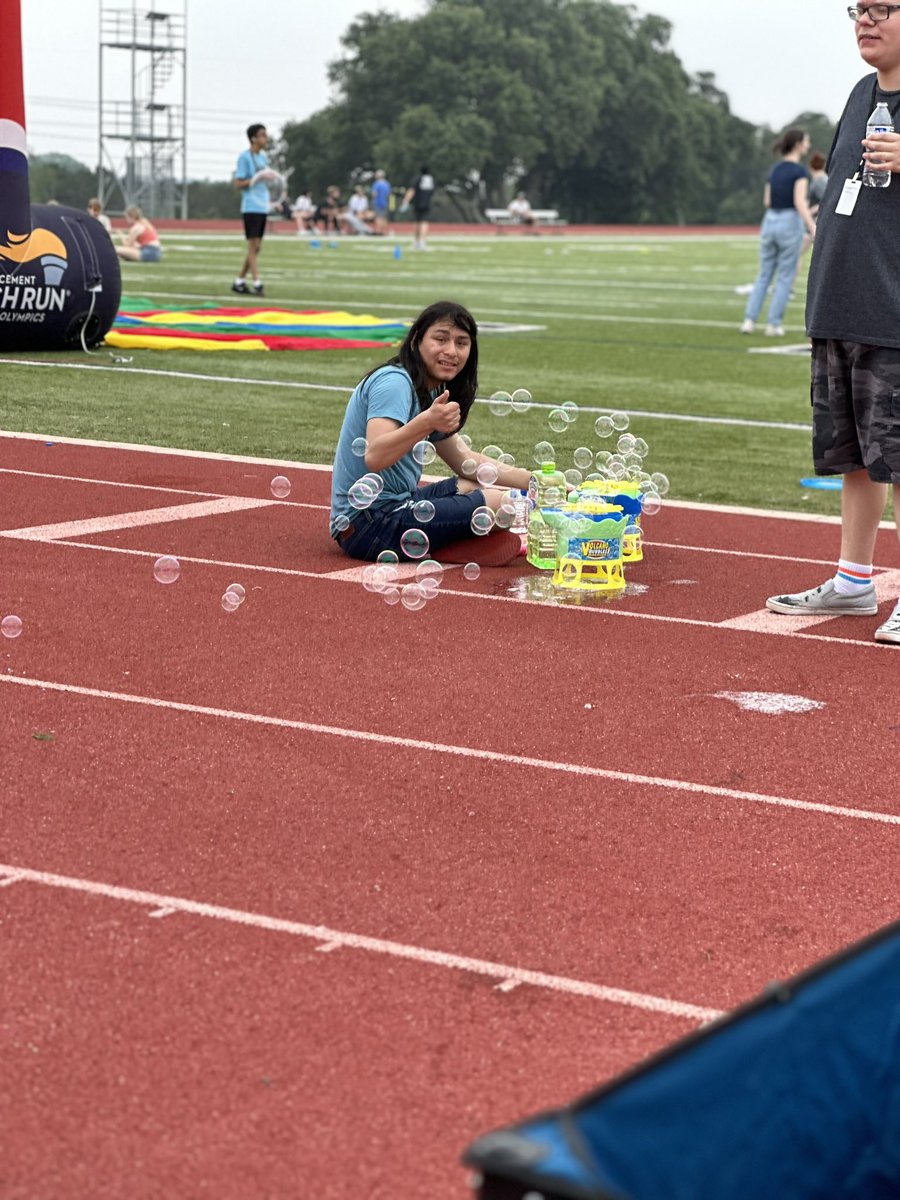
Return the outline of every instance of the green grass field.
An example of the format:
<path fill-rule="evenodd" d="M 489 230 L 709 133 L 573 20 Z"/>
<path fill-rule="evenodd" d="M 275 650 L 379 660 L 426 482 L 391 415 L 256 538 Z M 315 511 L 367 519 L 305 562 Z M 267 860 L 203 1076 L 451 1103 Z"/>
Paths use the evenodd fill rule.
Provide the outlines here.
<path fill-rule="evenodd" d="M 477 404 L 466 428 L 477 450 L 492 441 L 529 466 L 536 441 L 550 440 L 564 469 L 577 446 L 605 447 L 592 428 L 598 412 L 619 408 L 631 413 L 631 429 L 649 442 L 648 468 L 669 474 L 673 498 L 827 513 L 839 511 L 839 493 L 802 489 L 799 480 L 810 473 L 808 356 L 749 352 L 804 343 L 805 258 L 788 313 L 784 342 L 737 334 L 745 302 L 734 289 L 753 280 L 758 255 L 755 236 L 465 236 L 433 238 L 429 253 L 413 253 L 406 238 L 396 260 L 393 239 L 342 238 L 338 247 L 313 249 L 306 240 L 282 232 L 268 237 L 263 252 L 266 304 L 410 318 L 434 299 L 449 297 L 468 305 L 480 322 L 536 325 L 528 332 L 486 332 L 481 340 L 480 396 L 521 387 L 533 392 L 534 409 L 499 419 Z M 388 356 L 376 350 L 223 353 L 128 351 L 131 363 L 116 363 L 103 347 L 95 353 L 42 354 L 39 366 L 12 364 L 35 355 L 0 355 L 3 382 L 0 419 L 3 429 L 320 462 L 330 462 L 348 393 L 365 371 Z M 161 304 L 203 301 L 243 304 L 228 290 L 243 252 L 238 235 L 168 234 L 161 265 L 123 264 L 123 293 Z M 579 405 L 579 417 L 563 436 L 550 431 L 545 407 L 567 401 Z M 67 370 L 69 363 L 88 364 L 96 370 Z"/>

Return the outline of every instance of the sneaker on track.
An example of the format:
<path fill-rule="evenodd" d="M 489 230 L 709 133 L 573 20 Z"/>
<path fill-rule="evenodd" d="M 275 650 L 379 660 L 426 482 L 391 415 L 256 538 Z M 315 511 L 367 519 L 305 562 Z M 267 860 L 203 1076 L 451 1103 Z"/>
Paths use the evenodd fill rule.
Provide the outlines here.
<path fill-rule="evenodd" d="M 875 632 L 874 637 L 876 641 L 885 643 L 900 644 L 900 611 L 894 611 L 888 619 Z"/>
<path fill-rule="evenodd" d="M 243 281 L 239 282 L 235 281 L 231 286 L 231 291 L 240 294 L 249 294 L 249 290 L 247 286 Z"/>
<path fill-rule="evenodd" d="M 830 579 L 818 587 L 805 592 L 772 596 L 766 602 L 766 606 L 770 611 L 789 614 L 806 613 L 829 615 L 847 615 L 870 616 L 877 614 L 877 600 L 874 585 L 870 585 L 855 595 L 846 596 L 835 592 L 834 579 Z M 900 628 L 898 628 L 898 641 L 900 641 Z"/>

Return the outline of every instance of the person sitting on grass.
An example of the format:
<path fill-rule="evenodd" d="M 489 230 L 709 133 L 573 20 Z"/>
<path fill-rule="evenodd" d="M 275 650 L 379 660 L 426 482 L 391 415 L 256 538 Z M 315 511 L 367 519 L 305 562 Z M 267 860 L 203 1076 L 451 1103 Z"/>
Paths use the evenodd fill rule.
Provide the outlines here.
<path fill-rule="evenodd" d="M 477 560 L 483 565 L 507 565 L 521 552 L 521 538 L 505 529 L 477 537 L 472 530 L 472 514 L 483 505 L 495 513 L 500 509 L 506 490 L 528 488 L 530 471 L 500 464 L 472 450 L 459 437 L 477 393 L 477 322 L 463 306 L 447 300 L 432 304 L 415 319 L 395 357 L 370 371 L 355 389 L 348 402 L 334 461 L 329 532 L 347 556 L 373 562 L 384 549 L 403 555 L 401 540 L 407 530 L 420 529 L 427 535 L 430 554 L 451 561 Z M 450 477 L 420 488 L 424 443 L 430 444 L 452 473 Z M 372 489 L 354 486 L 368 472 L 376 474 L 383 488 L 370 500 Z M 482 486 L 474 476 L 482 463 L 489 463 L 495 486 Z M 425 523 L 413 508 L 422 499 L 434 505 L 434 516 Z"/>
<path fill-rule="evenodd" d="M 125 214 L 131 223 L 129 229 L 122 235 L 123 244 L 115 249 L 120 258 L 131 261 L 152 262 L 159 262 L 162 255 L 162 248 L 157 231 L 138 206 L 129 206 Z"/>

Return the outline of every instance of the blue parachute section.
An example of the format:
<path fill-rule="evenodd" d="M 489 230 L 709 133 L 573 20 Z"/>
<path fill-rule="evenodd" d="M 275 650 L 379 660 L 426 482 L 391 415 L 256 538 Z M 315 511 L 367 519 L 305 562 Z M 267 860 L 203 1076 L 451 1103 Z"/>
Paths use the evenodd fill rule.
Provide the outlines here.
<path fill-rule="evenodd" d="M 480 1200 L 900 1200 L 900 922 L 784 984 L 771 987 L 761 998 L 663 1052 L 637 1069 L 569 1106 L 478 1139 L 465 1153 L 464 1162 L 481 1174 Z"/>

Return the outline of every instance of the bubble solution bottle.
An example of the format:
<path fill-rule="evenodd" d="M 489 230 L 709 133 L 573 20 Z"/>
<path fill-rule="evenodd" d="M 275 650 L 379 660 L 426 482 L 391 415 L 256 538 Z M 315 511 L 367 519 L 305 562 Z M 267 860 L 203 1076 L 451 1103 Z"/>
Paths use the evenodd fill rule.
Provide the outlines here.
<path fill-rule="evenodd" d="M 544 462 L 537 473 L 532 475 L 528 491 L 528 499 L 534 504 L 529 519 L 527 546 L 527 559 L 533 566 L 546 570 L 552 570 L 556 568 L 557 548 L 556 532 L 542 519 L 541 508 L 557 507 L 565 503 L 567 494 L 565 475 L 557 470 L 554 462 Z"/>
<path fill-rule="evenodd" d="M 877 134 L 894 132 L 893 120 L 886 102 L 878 102 L 867 122 L 866 133 L 867 137 Z M 881 188 L 889 186 L 891 182 L 891 172 L 887 170 L 879 170 L 867 163 L 863 168 L 862 182 L 864 186 Z"/>

